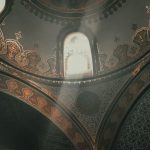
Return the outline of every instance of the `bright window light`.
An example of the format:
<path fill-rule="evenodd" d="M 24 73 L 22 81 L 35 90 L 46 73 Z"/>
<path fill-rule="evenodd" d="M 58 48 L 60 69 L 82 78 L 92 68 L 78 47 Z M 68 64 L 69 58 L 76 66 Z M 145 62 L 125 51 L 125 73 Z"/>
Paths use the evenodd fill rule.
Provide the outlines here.
<path fill-rule="evenodd" d="M 7 0 L 0 0 L 0 13 L 2 13 L 5 7 L 6 1 Z"/>
<path fill-rule="evenodd" d="M 89 41 L 87 37 L 82 33 L 78 32 L 75 32 L 70 34 L 65 38 L 64 45 L 64 74 L 65 78 L 80 78 L 91 77 L 93 74 L 93 64 L 92 60 L 91 49 Z"/>

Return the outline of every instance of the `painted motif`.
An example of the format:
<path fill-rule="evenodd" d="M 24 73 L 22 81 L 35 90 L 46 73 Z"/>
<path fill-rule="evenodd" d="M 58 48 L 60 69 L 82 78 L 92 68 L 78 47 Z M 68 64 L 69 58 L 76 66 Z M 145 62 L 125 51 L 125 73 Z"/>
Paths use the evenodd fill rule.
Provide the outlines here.
<path fill-rule="evenodd" d="M 81 0 L 37 0 L 38 1 L 30 0 L 22 0 L 22 4 L 32 12 L 34 12 L 34 14 L 46 20 L 46 21 L 50 21 L 52 22 L 54 21 L 59 23 L 60 22 L 67 24 L 68 23 L 74 23 L 80 21 L 80 18 L 81 20 L 84 15 L 85 17 L 85 18 L 89 20 L 97 18 L 103 19 L 105 18 L 121 7 L 126 1 L 122 0 Z"/>
<path fill-rule="evenodd" d="M 19 68 L 19 69 L 27 71 L 27 72 L 46 77 L 55 78 L 59 77 L 59 75 L 55 72 L 57 72 L 56 63 L 56 57 L 51 59 L 48 59 L 47 62 L 49 67 L 44 67 L 48 65 L 42 62 L 42 59 L 38 53 L 34 50 L 25 50 L 19 41 L 21 35 L 17 35 L 20 33 L 16 33 L 16 39 L 5 39 L 2 31 L 0 28 L 0 57 L 9 63 Z M 133 42 L 136 44 L 130 46 L 125 44 L 123 45 L 118 45 L 116 49 L 114 49 L 113 56 L 108 59 L 106 54 L 102 53 L 99 54 L 99 58 L 100 64 L 99 73 L 97 74 L 104 74 L 118 69 L 128 64 L 133 60 L 137 59 L 139 56 L 143 55 L 149 50 L 150 46 L 150 41 L 149 34 L 150 32 L 149 27 L 143 27 L 145 28 L 137 29 L 134 36 L 133 37 Z"/>
<path fill-rule="evenodd" d="M 33 107 L 36 109 L 49 119 L 61 129 L 66 135 L 74 144 L 77 148 L 81 150 L 85 149 L 89 150 L 92 149 L 92 146 L 87 140 L 81 133 L 78 128 L 75 124 L 69 117 L 65 112 L 64 112 L 55 104 L 49 99 L 47 97 L 43 96 L 38 92 L 26 85 L 22 83 L 17 80 L 11 78 L 7 76 L 1 75 L 0 76 L 1 77 L 0 80 L 3 82 L 0 82 L 0 91 L 4 92 L 16 97 L 26 103 L 32 107 Z"/>
<path fill-rule="evenodd" d="M 0 55 L 3 59 L 11 64 L 12 64 L 23 70 L 27 71 L 31 73 L 37 74 L 42 76 L 44 74 L 49 74 L 50 77 L 53 77 L 53 73 L 56 77 L 56 70 L 52 69 L 54 70 L 50 71 L 50 68 L 47 68 L 43 67 L 41 58 L 38 53 L 34 50 L 25 50 L 19 41 L 22 37 L 20 32 L 16 33 L 15 32 L 16 38 L 17 39 L 5 39 L 3 33 L 1 29 L 0 30 Z M 54 64 L 54 61 L 53 62 Z"/>
<path fill-rule="evenodd" d="M 112 105 L 111 108 L 111 112 L 109 109 L 109 116 L 107 116 L 107 120 L 104 121 L 102 126 L 101 127 L 97 136 L 97 149 L 107 150 L 111 149 L 112 144 L 116 134 L 125 116 L 128 112 L 131 107 L 136 101 L 137 97 L 141 94 L 144 89 L 149 86 L 150 82 L 150 67 L 148 66 L 144 69 L 143 69 L 145 65 L 149 64 L 148 63 L 144 63 L 146 59 L 146 57 L 144 61 L 137 65 L 137 67 L 133 70 L 132 75 L 132 79 L 129 80 L 131 80 L 127 87 L 125 85 L 125 89 L 117 96 L 115 105 Z M 149 57 L 150 55 L 147 55 L 148 59 L 147 57 L 148 61 L 150 57 Z"/>

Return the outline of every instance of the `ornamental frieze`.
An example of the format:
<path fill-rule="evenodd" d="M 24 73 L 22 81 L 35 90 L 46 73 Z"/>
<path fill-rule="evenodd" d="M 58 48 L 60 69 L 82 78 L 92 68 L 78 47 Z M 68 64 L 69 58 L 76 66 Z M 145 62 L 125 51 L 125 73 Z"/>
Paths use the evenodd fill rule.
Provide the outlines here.
<path fill-rule="evenodd" d="M 19 100 L 27 104 L 33 108 L 37 110 L 41 113 L 51 121 L 57 126 L 61 129 L 77 148 L 81 150 L 84 149 L 92 149 L 92 145 L 85 136 L 86 135 L 82 134 L 79 128 L 73 120 L 72 122 L 72 120 L 67 113 L 54 103 L 52 99 L 45 96 L 41 93 L 29 86 L 24 83 L 23 83 L 18 80 L 6 75 L 0 74 L 0 91 L 15 97 Z"/>
<path fill-rule="evenodd" d="M 51 57 L 53 61 L 49 61 L 51 60 L 51 58 L 47 61 L 48 64 L 44 64 L 41 57 L 36 50 L 24 49 L 24 48 L 20 41 L 19 41 L 21 37 L 21 31 L 17 33 L 15 33 L 16 39 L 5 39 L 5 37 L 2 30 L 0 28 L 0 57 L 5 61 L 11 65 L 16 67 L 23 71 L 28 72 L 34 75 L 34 74 L 40 76 L 52 78 L 59 78 L 58 72 L 57 71 L 56 60 L 56 56 Z M 106 54 L 104 53 L 99 53 L 99 63 L 100 61 L 99 71 L 98 75 L 100 75 L 113 71 L 117 70 L 127 65 L 128 65 L 136 60 L 140 57 L 144 55 L 149 51 L 150 47 L 149 33 L 150 33 L 149 27 L 143 27 L 143 28 L 136 30 L 136 31 L 132 38 L 134 43 L 133 45 L 129 45 L 125 44 L 119 45 L 115 48 L 112 56 L 108 59 Z"/>

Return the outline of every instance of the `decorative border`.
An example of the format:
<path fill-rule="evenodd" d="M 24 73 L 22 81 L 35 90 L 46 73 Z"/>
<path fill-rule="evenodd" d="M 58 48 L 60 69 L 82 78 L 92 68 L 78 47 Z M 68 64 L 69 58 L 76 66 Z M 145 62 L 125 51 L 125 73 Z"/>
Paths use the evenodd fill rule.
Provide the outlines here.
<path fill-rule="evenodd" d="M 103 12 L 103 14 L 100 19 L 106 18 L 114 13 L 120 8 L 124 5 L 123 4 L 127 2 L 127 0 L 116 0 L 116 1 L 109 3 Z"/>
<path fill-rule="evenodd" d="M 133 40 L 136 45 L 138 45 L 138 48 L 133 47 L 128 45 L 120 45 L 115 49 L 113 54 L 116 58 L 116 61 L 118 58 L 118 60 L 117 64 L 112 61 L 108 62 L 106 62 L 107 56 L 106 54 L 101 54 L 96 51 L 96 55 L 100 55 L 99 56 L 100 61 L 98 62 L 97 58 L 96 58 L 98 66 L 97 66 L 97 75 L 96 75 L 92 78 L 87 78 L 80 80 L 64 80 L 56 70 L 52 71 L 52 67 L 55 60 L 56 62 L 56 58 L 52 58 L 52 60 L 48 59 L 49 67 L 47 68 L 45 67 L 46 65 L 42 63 L 42 60 L 38 53 L 34 50 L 25 50 L 19 41 L 22 37 L 21 30 L 17 33 L 15 33 L 16 39 L 5 39 L 4 35 L 1 29 L 0 30 L 0 56 L 3 60 L 5 62 L 23 72 L 25 72 L 35 76 L 51 80 L 53 80 L 53 82 L 61 84 L 62 83 L 66 83 L 81 84 L 90 83 L 94 81 L 98 81 L 103 75 L 106 75 L 114 72 L 118 72 L 118 71 L 131 65 L 140 59 L 138 57 L 143 56 L 150 50 L 150 41 L 148 37 L 149 37 L 150 29 L 149 27 L 144 27 L 142 28 L 137 30 L 134 36 L 133 35 Z M 61 48 L 61 39 L 58 39 L 58 47 L 56 48 Z M 97 48 L 96 42 L 93 47 L 93 48 Z M 132 59 L 133 59 L 134 61 L 130 62 L 130 64 L 127 63 Z M 98 67 L 99 65 L 100 67 L 100 72 L 98 72 Z M 67 28 L 71 29 L 73 28 L 71 28 L 67 26 Z M 66 26 L 63 30 L 63 32 L 66 28 Z M 135 57 L 137 57 L 135 60 Z"/>
<path fill-rule="evenodd" d="M 88 140 L 88 138 L 83 135 L 82 131 L 80 131 L 79 127 L 71 120 L 65 111 L 58 107 L 56 103 L 50 98 L 34 89 L 24 83 L 5 74 L 0 73 L 0 91 L 8 94 L 15 97 L 34 108 L 44 115 L 46 117 L 51 121 L 64 132 L 65 135 L 67 136 L 77 149 L 82 150 L 84 149 L 91 150 L 93 149 L 90 140 Z"/>
<path fill-rule="evenodd" d="M 106 150 L 112 149 L 111 148 L 112 144 L 115 137 L 120 126 L 122 122 L 129 110 L 136 101 L 138 97 L 146 87 L 150 85 L 150 68 L 149 64 L 150 62 L 150 58 L 149 56 L 147 60 L 143 59 L 143 60 L 135 69 L 132 73 L 132 77 L 118 95 L 116 99 L 110 107 L 106 114 L 102 124 L 97 135 L 97 149 Z"/>
<path fill-rule="evenodd" d="M 37 2 L 38 3 L 33 2 L 30 0 L 21 0 L 21 2 L 25 7 L 25 8 L 29 9 L 29 11 L 33 13 L 37 16 L 38 16 L 43 19 L 47 21 L 54 22 L 58 24 L 60 23 L 63 24 L 73 24 L 81 21 L 82 17 L 83 19 L 83 15 L 85 15 L 85 11 L 84 13 L 77 13 L 79 14 L 73 13 L 67 13 L 69 14 L 63 13 L 59 13 L 55 10 L 51 10 L 46 8 L 47 7 L 42 6 Z M 98 17 L 100 20 L 106 18 L 110 15 L 111 15 L 121 7 L 122 7 L 123 3 L 127 2 L 125 1 L 127 0 L 114 0 L 110 2 L 109 1 L 105 2 L 105 5 L 103 5 L 103 9 L 101 5 L 100 6 L 96 6 L 99 8 L 95 8 L 92 12 L 88 13 L 89 14 L 85 16 L 84 17 L 85 18 L 89 20 L 89 21 L 94 20 L 94 21 L 97 20 Z"/>
<path fill-rule="evenodd" d="M 116 49 L 114 50 L 113 55 L 110 59 L 110 60 L 107 61 L 107 55 L 103 53 L 101 54 L 99 51 L 97 43 L 91 39 L 91 42 L 89 38 L 89 40 L 92 44 L 94 49 L 97 49 L 95 56 L 96 56 L 94 60 L 95 60 L 97 65 L 96 70 L 95 68 L 97 74 L 90 78 L 78 79 L 64 79 L 60 73 L 58 65 L 60 63 L 55 61 L 59 61 L 58 59 L 60 54 L 55 54 L 57 55 L 47 60 L 49 67 L 46 67 L 47 65 L 43 63 L 41 57 L 37 52 L 36 50 L 25 50 L 19 40 L 23 37 L 21 31 L 15 33 L 16 39 L 5 39 L 4 35 L 2 30 L 0 28 L 0 58 L 1 58 L 3 62 L 12 67 L 26 74 L 30 74 L 30 76 L 33 76 L 50 83 L 54 85 L 68 84 L 71 85 L 88 85 L 94 82 L 100 81 L 114 74 L 119 74 L 119 72 L 123 72 L 127 70 L 128 70 L 136 65 L 137 60 L 138 61 L 150 51 L 150 40 L 149 36 L 150 32 L 150 28 L 149 26 L 147 27 L 143 27 L 139 29 L 136 30 L 134 36 L 133 34 L 132 41 L 133 41 L 135 45 L 118 45 Z M 57 49 L 62 49 L 62 39 L 58 38 L 58 42 Z M 63 33 L 68 27 L 69 31 L 74 28 L 69 26 L 65 27 L 62 31 Z M 56 69 L 52 69 L 54 65 Z M 115 60 L 112 59 L 115 57 Z M 94 36 L 94 40 L 96 40 L 95 38 Z M 100 68 L 97 67 L 99 66 Z"/>
<path fill-rule="evenodd" d="M 64 76 L 64 65 L 63 67 L 64 62 L 63 58 L 64 52 L 64 42 L 66 37 L 70 34 L 75 32 L 79 32 L 82 33 L 88 38 L 91 50 L 92 57 L 93 63 L 93 76 L 97 76 L 100 69 L 99 57 L 98 54 L 97 41 L 94 35 L 91 30 L 87 27 L 83 27 L 78 24 L 79 25 L 74 26 L 70 26 L 70 25 L 65 27 L 65 28 L 62 29 L 58 35 L 57 42 L 56 57 L 56 61 L 57 67 L 56 65 L 57 72 L 60 76 L 61 77 L 63 78 Z"/>

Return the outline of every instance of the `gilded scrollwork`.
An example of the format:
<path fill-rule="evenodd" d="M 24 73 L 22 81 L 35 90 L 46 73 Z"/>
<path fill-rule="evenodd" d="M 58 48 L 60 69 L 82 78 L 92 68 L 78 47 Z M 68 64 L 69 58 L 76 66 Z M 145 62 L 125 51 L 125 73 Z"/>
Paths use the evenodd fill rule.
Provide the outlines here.
<path fill-rule="evenodd" d="M 132 62 L 138 58 L 138 57 L 143 55 L 146 54 L 149 49 L 150 45 L 150 28 L 148 27 L 143 27 L 141 28 L 136 30 L 134 34 L 131 39 L 132 39 L 132 43 L 130 44 L 124 44 L 116 45 L 118 46 L 114 49 L 113 54 L 112 56 L 108 58 L 108 55 L 104 53 L 99 54 L 99 59 L 101 66 L 101 73 L 106 72 L 113 70 L 118 69 Z"/>
<path fill-rule="evenodd" d="M 56 57 L 56 53 L 49 58 L 49 59 L 43 61 L 41 57 L 36 50 L 31 49 L 27 50 L 26 51 L 20 42 L 21 37 L 22 39 L 22 35 L 21 31 L 15 33 L 16 39 L 5 39 L 4 35 L 1 29 L 0 30 L 0 57 L 12 65 L 13 65 L 22 70 L 33 74 L 38 75 L 45 77 L 56 78 L 61 76 L 59 75 L 58 74 L 57 70 Z M 134 34 L 131 38 L 132 40 L 131 44 L 117 44 L 116 49 L 115 47 L 111 56 L 107 54 L 100 52 L 99 53 L 99 60 L 100 68 L 98 72 L 98 75 L 113 71 L 121 68 L 129 64 L 143 55 L 149 50 L 150 44 L 150 28 L 148 27 L 142 27 L 142 28 L 135 30 Z M 56 48 L 53 50 L 56 52 Z"/>
<path fill-rule="evenodd" d="M 34 73 L 40 75 L 44 74 L 49 76 L 51 77 L 55 74 L 56 76 L 56 71 L 54 68 L 57 66 L 54 66 L 54 64 L 48 67 L 44 67 L 46 66 L 42 61 L 41 57 L 40 56 L 37 52 L 38 51 L 32 50 L 25 50 L 19 41 L 22 38 L 21 31 L 17 33 L 15 33 L 16 39 L 5 39 L 2 31 L 0 28 L 0 56 L 6 60 L 4 61 L 6 61 L 14 65 L 19 68 L 29 72 L 32 73 Z M 53 60 L 53 64 L 54 62 L 56 60 Z M 52 68 L 49 68 L 50 67 Z"/>
<path fill-rule="evenodd" d="M 136 31 L 134 36 L 133 37 L 133 43 L 134 41 L 137 45 L 141 46 L 144 46 L 150 44 L 150 28 L 148 27 L 143 27 L 141 28 Z"/>
<path fill-rule="evenodd" d="M 5 41 L 6 47 L 6 52 L 7 50 L 6 55 L 6 57 L 10 60 L 15 61 L 15 56 L 19 54 L 21 54 L 22 49 L 18 43 L 18 42 L 14 40 L 9 39 Z"/>
<path fill-rule="evenodd" d="M 17 63 L 18 64 L 22 67 L 25 67 L 29 65 L 29 61 L 27 57 L 27 54 L 25 52 L 21 52 L 23 53 L 20 53 L 15 56 L 15 60 Z"/>
<path fill-rule="evenodd" d="M 87 138 L 83 135 L 79 129 L 76 124 L 69 116 L 66 112 L 62 111 L 62 110 L 58 104 L 54 103 L 51 99 L 34 89 L 30 86 L 26 85 L 25 83 L 21 82 L 18 80 L 6 75 L 0 74 L 0 91 L 3 92 L 4 92 L 12 96 L 14 96 L 18 98 L 18 100 L 22 101 L 32 107 L 39 111 L 41 113 L 56 125 L 60 128 L 79 150 L 86 149 L 91 149 L 92 145 L 92 143 L 91 142 L 87 142 Z"/>
<path fill-rule="evenodd" d="M 112 56 L 108 58 L 108 55 L 104 53 L 99 54 L 99 59 L 101 66 L 101 72 L 105 72 L 117 69 L 119 69 L 124 66 L 127 65 L 132 62 L 138 59 L 139 57 L 144 55 L 149 51 L 150 47 L 150 19 L 149 17 L 149 22 L 148 26 L 139 28 L 138 29 L 136 24 L 134 24 L 134 33 L 132 37 L 131 38 L 131 42 L 130 44 L 126 44 L 122 43 L 123 44 L 117 44 L 116 48 L 113 50 L 113 54 Z M 150 8 L 148 5 L 146 8 L 146 11 L 149 15 L 150 13 Z M 119 39 L 117 36 L 115 39 L 116 44 L 117 43 Z"/>

